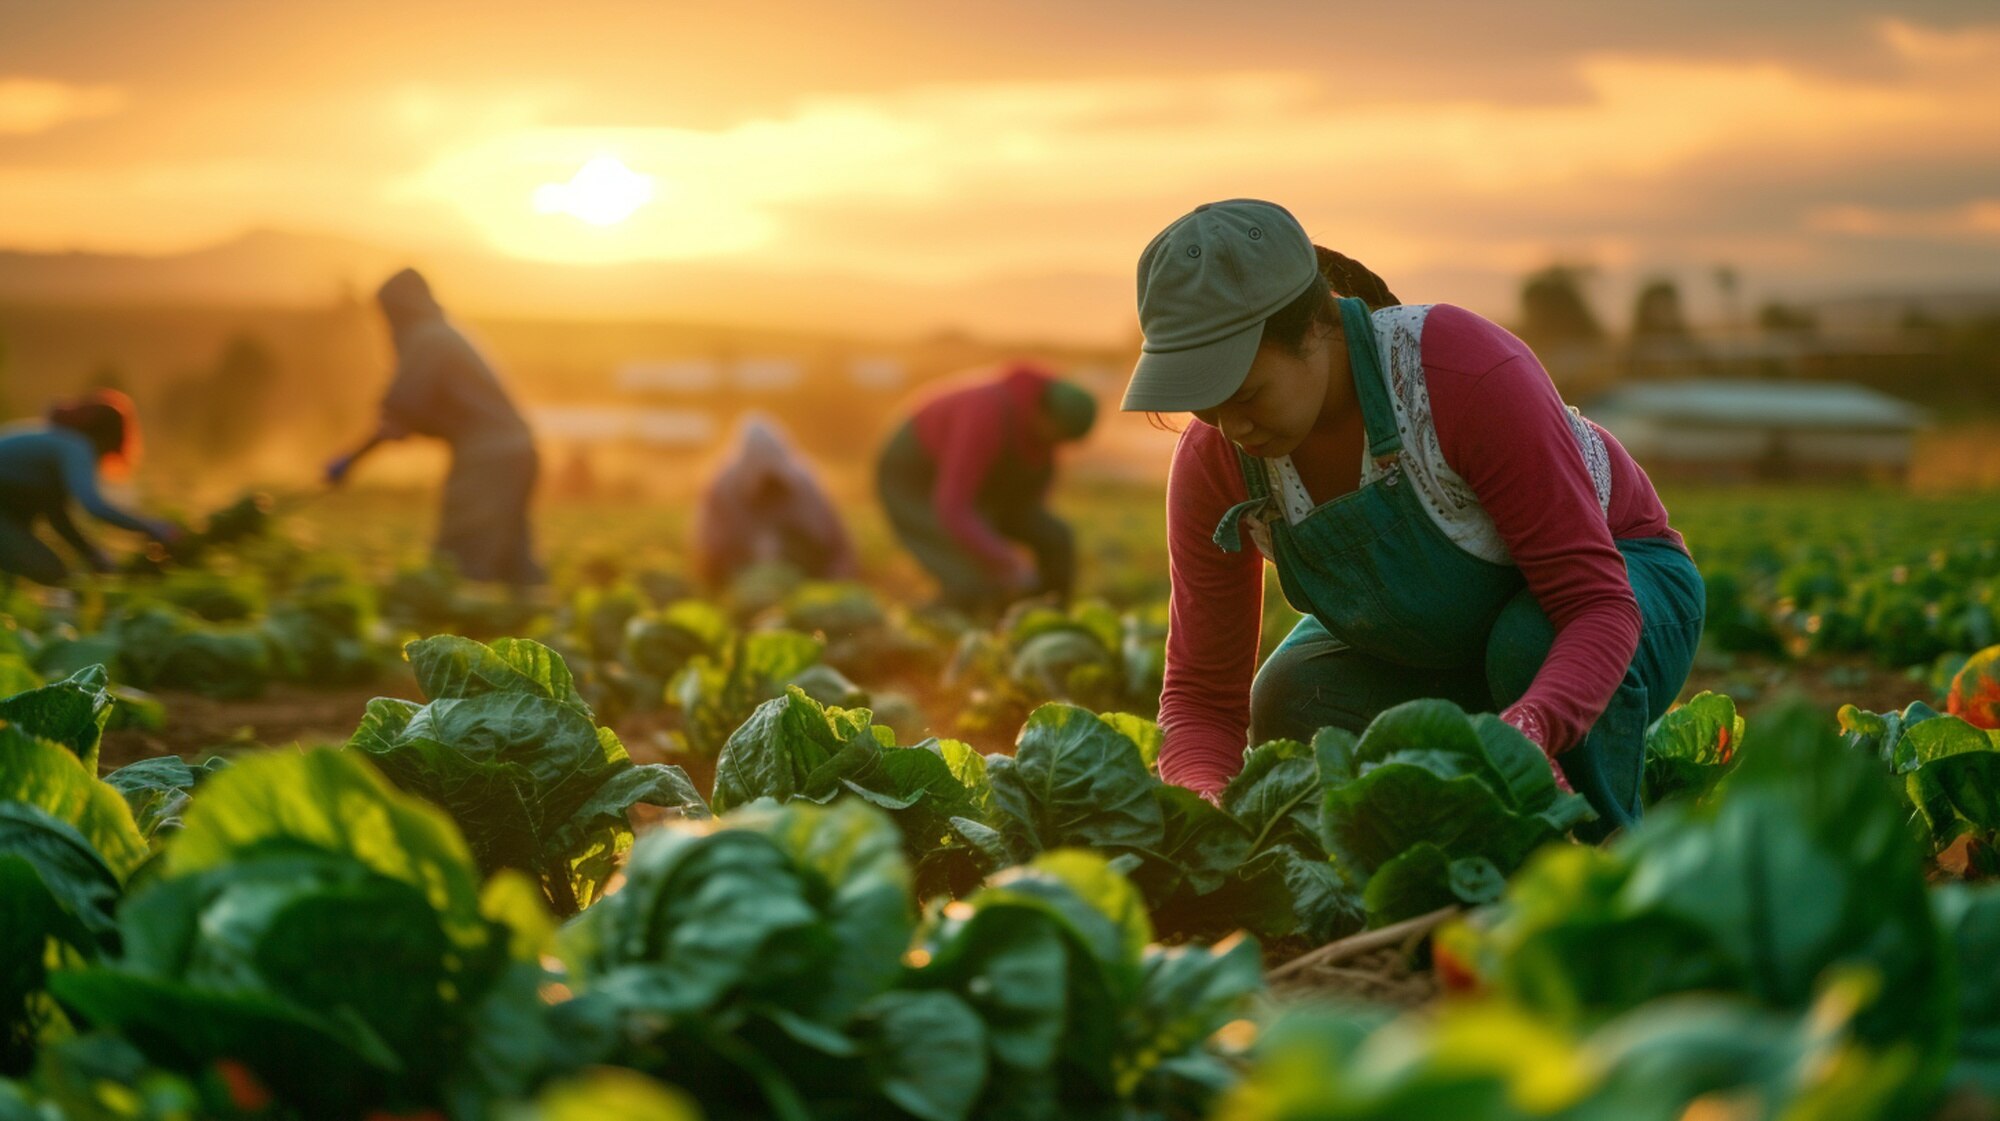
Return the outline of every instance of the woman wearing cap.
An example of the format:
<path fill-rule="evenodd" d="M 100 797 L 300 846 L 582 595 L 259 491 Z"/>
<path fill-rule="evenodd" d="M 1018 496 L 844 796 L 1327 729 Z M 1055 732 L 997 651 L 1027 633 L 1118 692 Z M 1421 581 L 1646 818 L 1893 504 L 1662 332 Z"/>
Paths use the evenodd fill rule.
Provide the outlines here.
<path fill-rule="evenodd" d="M 745 567 L 766 562 L 784 562 L 812 579 L 839 579 L 854 576 L 857 569 L 849 538 L 835 508 L 802 455 L 788 443 L 775 419 L 755 412 L 742 419 L 734 446 L 704 490 L 694 529 L 694 558 L 700 578 L 711 587 L 719 586 Z"/>
<path fill-rule="evenodd" d="M 1644 728 L 1676 699 L 1691 665 L 1703 618 L 1703 582 L 1646 475 L 1612 437 L 1565 406 L 1534 354 L 1508 331 L 1453 305 L 1400 305 L 1379 278 L 1347 257 L 1315 247 L 1289 212 L 1269 202 L 1234 200 L 1197 207 L 1153 239 L 1138 263 L 1139 309 L 1146 340 L 1122 407 L 1195 414 L 1173 455 L 1168 498 L 1172 604 L 1161 714 L 1163 776 L 1213 798 L 1240 768 L 1246 742 L 1309 737 L 1323 725 L 1359 730 L 1384 709 L 1413 698 L 1446 697 L 1470 711 L 1497 711 L 1548 755 L 1557 781 L 1587 796 L 1605 832 L 1638 819 Z M 1287 599 L 1307 616 L 1257 670 L 1263 558 L 1273 561 Z"/>
<path fill-rule="evenodd" d="M 1082 439 L 1094 424 L 1096 402 L 1086 391 L 1031 364 L 1016 364 L 991 379 L 949 389 L 930 398 L 892 435 L 876 465 L 878 492 L 898 537 L 940 584 L 945 605 L 972 613 L 998 608 L 1018 597 L 1051 592 L 1066 601 L 1074 579 L 1074 548 L 1072 530 L 1043 505 L 1053 478 L 1056 445 Z M 1024 546 L 1031 560 L 1017 552 Z"/>
<path fill-rule="evenodd" d="M 140 447 L 139 425 L 129 397 L 115 390 L 100 390 L 80 399 L 52 405 L 43 422 L 23 422 L 0 430 L 0 571 L 50 585 L 60 584 L 68 575 L 67 565 L 33 531 L 42 519 L 96 571 L 109 571 L 111 558 L 82 532 L 68 512 L 72 501 L 99 520 L 170 544 L 182 531 L 172 523 L 127 512 L 105 499 L 98 486 L 99 473 L 123 474 L 136 466 Z"/>
<path fill-rule="evenodd" d="M 324 474 L 329 486 L 339 486 L 358 462 L 383 443 L 419 434 L 442 438 L 451 448 L 451 464 L 444 488 L 441 519 L 434 550 L 467 577 L 519 586 L 541 583 L 546 576 L 534 558 L 528 508 L 540 468 L 530 430 L 485 359 L 445 315 L 422 275 L 406 268 L 388 279 L 378 291 L 377 301 L 391 328 L 398 366 L 383 400 L 378 428 L 358 448 L 327 463 Z"/>

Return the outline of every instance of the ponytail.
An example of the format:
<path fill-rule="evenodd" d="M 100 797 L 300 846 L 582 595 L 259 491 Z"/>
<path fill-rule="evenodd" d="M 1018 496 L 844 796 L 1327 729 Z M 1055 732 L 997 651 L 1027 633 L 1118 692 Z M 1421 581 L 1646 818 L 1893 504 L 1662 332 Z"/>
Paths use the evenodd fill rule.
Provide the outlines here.
<path fill-rule="evenodd" d="M 1399 300 L 1376 274 L 1354 259 L 1322 247 L 1314 246 L 1320 273 L 1326 285 L 1311 285 L 1295 299 L 1265 320 L 1261 341 L 1302 354 L 1307 334 L 1315 326 L 1338 327 L 1341 319 L 1334 297 L 1353 297 L 1362 299 L 1372 311 L 1400 304 Z"/>
<path fill-rule="evenodd" d="M 1320 274 L 1329 284 L 1337 296 L 1361 298 L 1372 311 L 1403 303 L 1388 288 L 1384 281 L 1361 263 L 1339 252 L 1314 245 Z"/>

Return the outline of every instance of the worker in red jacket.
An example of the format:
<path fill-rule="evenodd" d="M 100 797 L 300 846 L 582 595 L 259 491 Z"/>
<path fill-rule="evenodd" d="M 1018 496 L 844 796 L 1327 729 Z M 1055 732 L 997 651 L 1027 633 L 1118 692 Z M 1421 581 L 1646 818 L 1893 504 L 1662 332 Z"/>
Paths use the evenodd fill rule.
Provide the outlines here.
<path fill-rule="evenodd" d="M 1018 598 L 1047 593 L 1066 601 L 1074 581 L 1074 543 L 1071 528 L 1044 505 L 1054 476 L 1056 446 L 1084 438 L 1094 423 L 1096 404 L 1088 392 L 1033 364 L 1019 363 L 983 380 L 948 388 L 928 398 L 889 440 L 876 465 L 878 492 L 897 536 L 939 583 L 944 604 L 973 614 L 997 609 Z"/>
<path fill-rule="evenodd" d="M 1172 458 L 1168 496 L 1171 614 L 1161 709 L 1163 777 L 1213 797 L 1241 767 L 1246 743 L 1307 738 L 1324 725 L 1359 730 L 1384 709 L 1413 698 L 1448 698 L 1469 711 L 1497 711 L 1548 755 L 1557 783 L 1587 796 L 1605 832 L 1638 819 L 1645 727 L 1674 702 L 1690 670 L 1704 615 L 1703 581 L 1646 475 L 1614 438 L 1567 407 L 1534 354 L 1507 330 L 1453 305 L 1403 305 L 1370 270 L 1314 243 L 1288 211 L 1267 201 L 1233 200 L 1201 206 L 1160 233 L 1140 257 L 1138 306 L 1145 340 L 1122 406 L 1128 410 L 1193 413 Z M 1257 666 L 1265 560 L 1305 617 L 1259 670 Z"/>

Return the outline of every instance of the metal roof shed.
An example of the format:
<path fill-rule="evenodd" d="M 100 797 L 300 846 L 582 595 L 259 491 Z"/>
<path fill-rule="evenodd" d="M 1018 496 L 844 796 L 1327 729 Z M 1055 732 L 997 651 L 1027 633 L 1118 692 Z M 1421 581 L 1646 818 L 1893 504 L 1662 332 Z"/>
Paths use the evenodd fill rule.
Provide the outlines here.
<path fill-rule="evenodd" d="M 1648 471 L 1722 477 L 1763 477 L 1884 475 L 1898 478 L 1908 469 L 1916 431 L 1927 422 L 1928 414 L 1917 406 L 1863 386 L 1841 383 L 1701 379 L 1625 384 L 1595 399 L 1586 413 L 1614 435 Z"/>

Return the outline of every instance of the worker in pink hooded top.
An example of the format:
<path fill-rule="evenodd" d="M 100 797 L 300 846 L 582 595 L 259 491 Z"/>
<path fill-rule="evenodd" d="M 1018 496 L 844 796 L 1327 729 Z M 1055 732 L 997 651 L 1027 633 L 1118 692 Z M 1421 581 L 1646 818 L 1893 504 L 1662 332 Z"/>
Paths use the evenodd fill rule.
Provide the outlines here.
<path fill-rule="evenodd" d="M 756 564 L 783 562 L 814 579 L 846 579 L 858 573 L 851 542 L 836 510 L 804 456 L 788 442 L 775 419 L 756 412 L 742 418 L 732 449 L 705 487 L 695 521 L 693 554 L 699 577 L 711 588 L 726 583 L 733 574 Z"/>

